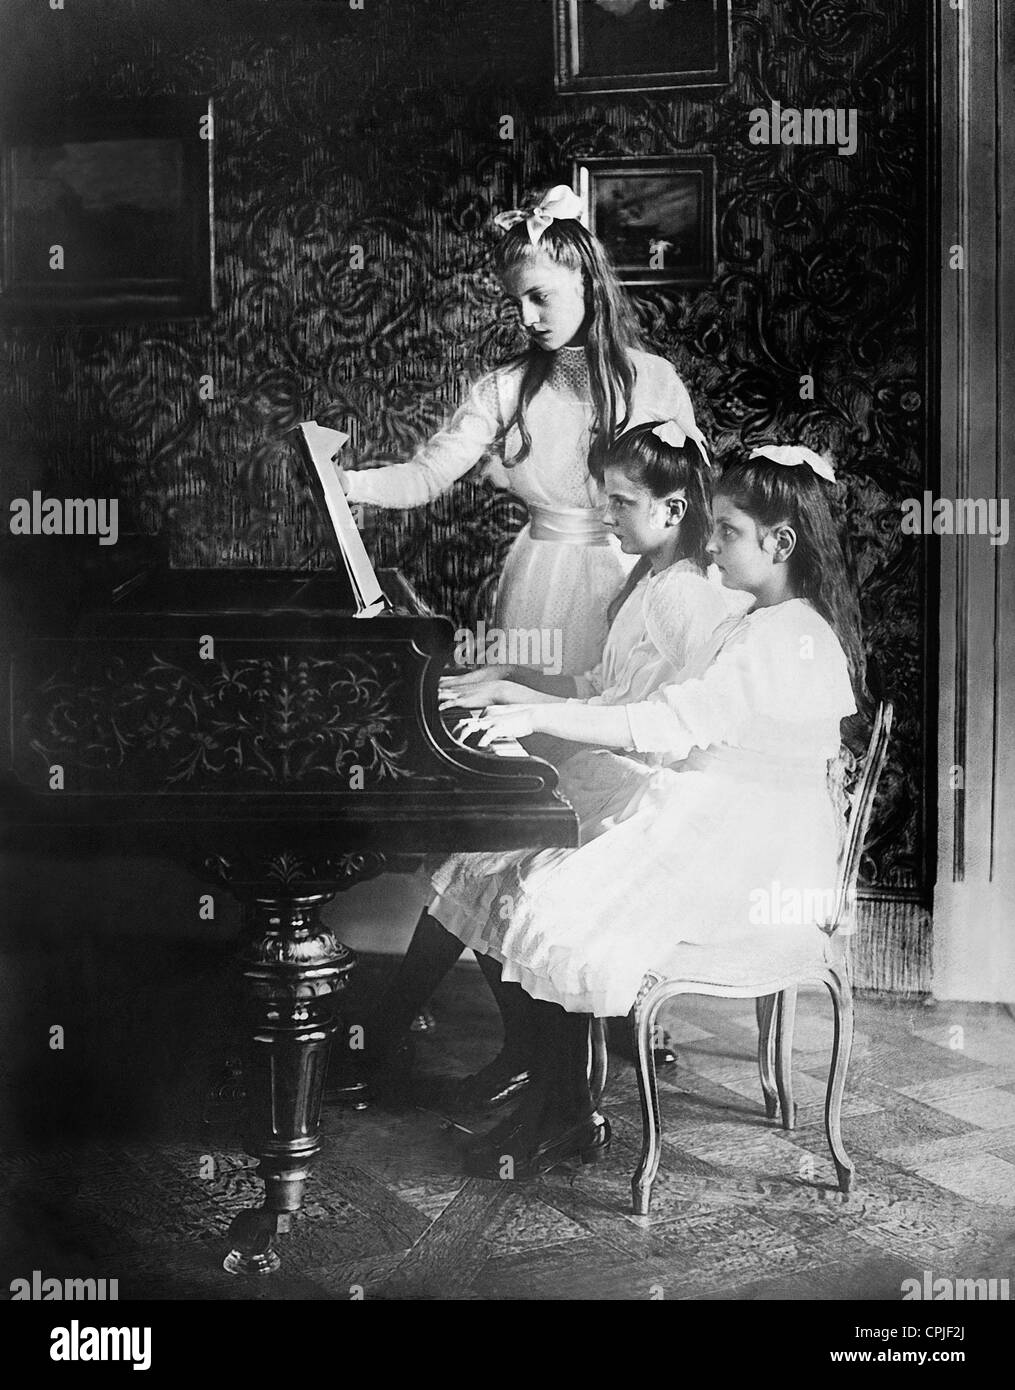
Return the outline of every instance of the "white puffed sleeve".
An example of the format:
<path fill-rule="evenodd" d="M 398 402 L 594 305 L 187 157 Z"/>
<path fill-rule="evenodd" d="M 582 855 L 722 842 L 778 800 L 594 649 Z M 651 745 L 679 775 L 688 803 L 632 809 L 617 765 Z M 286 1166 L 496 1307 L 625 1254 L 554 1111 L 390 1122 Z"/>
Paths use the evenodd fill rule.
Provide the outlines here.
<path fill-rule="evenodd" d="M 664 752 L 673 759 L 685 758 L 694 748 L 749 743 L 759 729 L 768 729 L 783 741 L 799 729 L 801 746 L 823 741 L 838 746 L 838 722 L 856 710 L 845 655 L 830 628 L 808 605 L 795 601 L 751 614 L 736 624 L 713 662 L 703 672 L 660 689 L 644 701 L 626 706 L 633 748 L 643 752 Z"/>
<path fill-rule="evenodd" d="M 636 358 L 637 373 L 632 406 L 630 424 L 634 425 L 653 420 L 678 419 L 683 422 L 695 423 L 693 404 L 686 386 L 671 363 L 667 360 L 654 354 L 639 353 Z"/>
<path fill-rule="evenodd" d="M 496 373 L 492 373 L 477 382 L 448 424 L 417 449 L 409 462 L 378 468 L 347 472 L 349 503 L 365 503 L 387 508 L 408 508 L 423 505 L 436 498 L 472 469 L 492 445 L 501 428 Z"/>

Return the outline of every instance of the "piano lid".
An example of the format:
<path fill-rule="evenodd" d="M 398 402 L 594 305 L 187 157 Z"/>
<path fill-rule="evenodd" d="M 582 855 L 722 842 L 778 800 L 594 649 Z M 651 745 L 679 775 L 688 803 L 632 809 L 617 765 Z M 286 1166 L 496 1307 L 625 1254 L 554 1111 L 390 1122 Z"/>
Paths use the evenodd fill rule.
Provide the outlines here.
<path fill-rule="evenodd" d="M 119 586 L 105 607 L 115 623 L 117 615 L 240 615 L 311 615 L 319 618 L 364 616 L 345 568 L 309 570 L 267 569 L 256 567 L 198 568 L 171 568 L 167 566 L 146 572 L 135 584 Z M 398 615 L 434 616 L 399 571 L 390 568 L 377 570 L 377 582 L 386 602 L 381 615 L 386 623 Z"/>

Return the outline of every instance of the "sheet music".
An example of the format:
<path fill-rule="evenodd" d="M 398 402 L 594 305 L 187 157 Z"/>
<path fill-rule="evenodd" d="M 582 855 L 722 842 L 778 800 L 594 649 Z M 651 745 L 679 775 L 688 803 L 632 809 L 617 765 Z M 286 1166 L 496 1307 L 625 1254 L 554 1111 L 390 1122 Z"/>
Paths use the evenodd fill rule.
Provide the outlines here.
<path fill-rule="evenodd" d="M 348 435 L 312 421 L 299 423 L 297 428 L 311 471 L 311 482 L 318 505 L 323 507 L 331 521 L 336 548 L 346 568 L 357 604 L 357 617 L 367 618 L 375 616 L 388 606 L 355 522 L 332 460 L 334 455 L 347 441 Z"/>

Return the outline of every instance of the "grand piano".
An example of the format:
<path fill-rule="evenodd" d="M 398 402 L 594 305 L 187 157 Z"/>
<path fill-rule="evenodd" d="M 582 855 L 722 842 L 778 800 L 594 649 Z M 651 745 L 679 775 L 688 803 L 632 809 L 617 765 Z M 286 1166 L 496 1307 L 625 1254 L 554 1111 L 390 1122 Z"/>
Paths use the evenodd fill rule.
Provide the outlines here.
<path fill-rule="evenodd" d="M 320 1148 L 320 1112 L 330 1044 L 355 957 L 319 915 L 335 894 L 384 871 L 413 866 L 425 852 L 576 845 L 577 817 L 558 792 L 555 769 L 510 741 L 486 752 L 462 744 L 437 709 L 438 678 L 452 658 L 453 624 L 427 610 L 397 570 L 378 572 L 388 611 L 358 619 L 347 576 L 340 571 L 178 570 L 148 553 L 129 565 L 125 546 L 114 564 L 97 563 L 92 540 L 91 578 L 70 617 L 24 628 L 7 655 L 3 692 L 0 797 L 4 845 L 42 850 L 169 856 L 184 863 L 214 891 L 228 890 L 244 904 L 245 936 L 240 968 L 247 1009 L 247 1148 L 259 1161 L 264 1203 L 233 1220 L 225 1266 L 233 1272 L 268 1272 L 279 1265 L 275 1239 L 300 1207 L 309 1166 Z M 50 540 L 44 566 L 57 554 Z"/>

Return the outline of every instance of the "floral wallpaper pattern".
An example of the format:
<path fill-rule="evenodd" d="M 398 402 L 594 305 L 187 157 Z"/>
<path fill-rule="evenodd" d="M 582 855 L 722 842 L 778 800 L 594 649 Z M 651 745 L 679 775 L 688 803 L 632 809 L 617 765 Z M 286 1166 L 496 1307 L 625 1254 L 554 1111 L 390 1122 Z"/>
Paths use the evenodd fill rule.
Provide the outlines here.
<path fill-rule="evenodd" d="M 540 0 L 420 0 L 348 10 L 344 5 L 76 0 L 55 42 L 29 3 L 10 28 L 9 101 L 43 90 L 70 103 L 188 93 L 214 96 L 217 311 L 212 320 L 102 329 L 7 329 L 0 387 L 0 459 L 11 495 L 29 486 L 116 496 L 139 528 L 167 532 L 177 565 L 327 565 L 310 499 L 293 482 L 284 430 L 305 417 L 351 431 L 350 462 L 357 467 L 405 458 L 449 414 L 470 381 L 518 346 L 518 331 L 488 269 L 492 213 L 553 182 L 570 181 L 572 161 L 587 156 L 712 152 L 718 165 L 718 271 L 704 290 L 644 292 L 636 302 L 649 345 L 672 360 L 685 378 L 717 455 L 773 436 L 826 448 L 836 458 L 869 639 L 900 720 L 867 877 L 887 889 L 924 889 L 930 829 L 922 750 L 935 715 L 923 692 L 933 656 L 925 611 L 929 581 L 922 544 L 899 534 L 899 500 L 934 484 L 928 438 L 925 184 L 928 14 L 924 0 L 734 0 L 734 81 L 722 91 L 556 98 L 552 83 L 552 6 Z M 516 500 L 467 481 L 427 510 L 368 515 L 367 538 L 379 562 L 399 564 L 433 606 L 469 623 L 488 612 L 499 565 L 525 510 Z M 857 109 L 858 152 L 749 143 L 750 110 L 784 106 Z M 514 117 L 514 140 L 501 140 L 503 115 Z M 813 400 L 801 396 L 802 377 L 814 377 Z M 203 375 L 214 382 L 210 400 L 198 388 Z"/>

